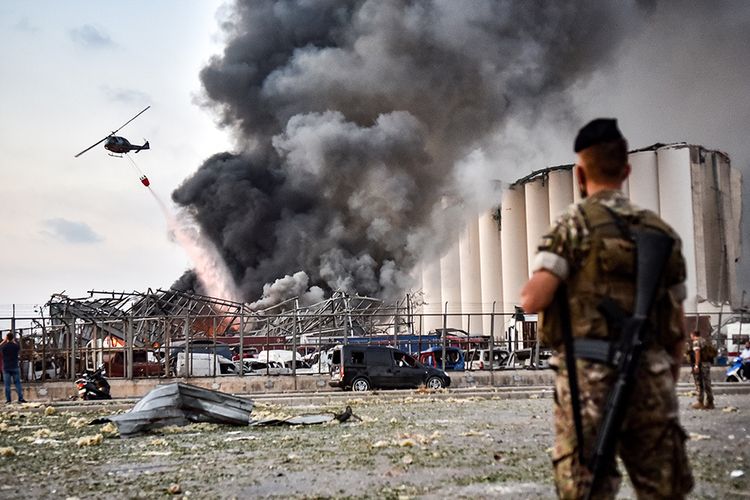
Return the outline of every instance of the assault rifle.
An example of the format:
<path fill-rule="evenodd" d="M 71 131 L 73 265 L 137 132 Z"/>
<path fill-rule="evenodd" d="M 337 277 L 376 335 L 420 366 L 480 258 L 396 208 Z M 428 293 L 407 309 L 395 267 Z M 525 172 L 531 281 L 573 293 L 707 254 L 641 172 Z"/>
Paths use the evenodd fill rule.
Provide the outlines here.
<path fill-rule="evenodd" d="M 598 430 L 595 449 L 588 466 L 592 474 L 592 481 L 584 498 L 589 499 L 602 478 L 606 465 L 611 462 L 625 413 L 625 407 L 634 385 L 641 355 L 649 332 L 648 317 L 653 304 L 658 286 L 674 243 L 671 237 L 659 231 L 633 228 L 631 233 L 636 246 L 636 293 L 634 314 L 630 317 L 626 317 L 623 311 L 613 301 L 604 301 L 599 307 L 610 322 L 622 321 L 621 338 L 612 359 L 617 371 L 617 379 L 609 394 L 601 424 Z"/>

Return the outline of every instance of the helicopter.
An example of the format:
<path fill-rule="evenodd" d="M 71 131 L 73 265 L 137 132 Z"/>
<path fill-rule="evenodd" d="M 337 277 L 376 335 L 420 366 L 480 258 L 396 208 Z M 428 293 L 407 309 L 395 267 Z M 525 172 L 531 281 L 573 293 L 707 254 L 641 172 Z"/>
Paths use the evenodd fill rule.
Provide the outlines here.
<path fill-rule="evenodd" d="M 149 141 L 145 141 L 143 145 L 133 145 L 128 140 L 123 137 L 117 136 L 115 134 L 151 107 L 149 105 L 121 126 L 112 132 L 106 137 L 75 155 L 76 158 L 93 148 L 104 142 L 104 148 L 109 151 L 111 156 L 121 155 L 133 151 L 137 153 L 142 150 L 146 150 L 150 149 Z"/>

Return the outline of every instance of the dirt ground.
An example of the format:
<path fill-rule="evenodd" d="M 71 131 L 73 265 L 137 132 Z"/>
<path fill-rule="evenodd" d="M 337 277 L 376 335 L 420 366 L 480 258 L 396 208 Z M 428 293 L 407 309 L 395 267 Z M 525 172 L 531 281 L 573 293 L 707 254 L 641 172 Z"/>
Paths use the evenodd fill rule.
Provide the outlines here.
<path fill-rule="evenodd" d="M 551 399 L 436 399 L 415 394 L 395 401 L 373 396 L 348 401 L 362 422 L 304 427 L 242 428 L 200 424 L 130 439 L 121 439 L 101 425 L 82 425 L 109 412 L 45 414 L 42 409 L 9 405 L 0 410 L 0 470 L 4 471 L 0 498 L 35 497 L 39 498 L 164 497 L 223 498 L 275 497 L 294 498 L 554 498 L 549 451 L 552 442 Z M 750 498 L 750 395 L 717 396 L 717 411 L 689 410 L 690 397 L 681 395 L 682 421 L 692 438 L 687 445 L 697 482 L 692 498 Z M 257 416 L 315 413 L 343 408 L 258 406 L 254 412 Z M 633 498 L 632 490 L 625 481 L 620 497 Z M 731 478 L 735 470 L 743 471 L 743 477 Z"/>

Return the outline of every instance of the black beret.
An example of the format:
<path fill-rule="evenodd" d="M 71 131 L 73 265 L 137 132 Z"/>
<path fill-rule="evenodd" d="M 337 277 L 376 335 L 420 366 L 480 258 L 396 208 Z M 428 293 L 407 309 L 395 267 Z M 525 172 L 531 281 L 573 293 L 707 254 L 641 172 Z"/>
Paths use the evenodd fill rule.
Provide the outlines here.
<path fill-rule="evenodd" d="M 593 120 L 580 129 L 574 143 L 574 151 L 577 153 L 589 147 L 599 144 L 624 139 L 618 127 L 616 119 L 599 118 Z"/>

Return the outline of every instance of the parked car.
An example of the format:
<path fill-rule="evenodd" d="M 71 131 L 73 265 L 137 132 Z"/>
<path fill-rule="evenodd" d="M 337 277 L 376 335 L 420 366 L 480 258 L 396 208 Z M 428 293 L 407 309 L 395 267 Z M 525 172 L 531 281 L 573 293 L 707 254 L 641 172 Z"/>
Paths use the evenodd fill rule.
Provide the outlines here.
<path fill-rule="evenodd" d="M 133 350 L 133 377 L 156 377 L 165 375 L 165 371 L 163 363 L 157 359 L 153 352 L 147 351 Z M 110 353 L 105 353 L 103 363 L 108 377 L 122 377 L 126 376 L 125 358 L 125 352 L 121 351 Z"/>
<path fill-rule="evenodd" d="M 331 375 L 330 386 L 357 391 L 365 391 L 375 388 L 411 388 L 424 385 L 433 390 L 450 386 L 450 377 L 441 370 L 424 365 L 407 353 L 386 346 L 358 345 L 345 345 L 334 348 L 332 356 Z"/>
<path fill-rule="evenodd" d="M 190 341 L 188 349 L 190 353 L 207 353 L 216 354 L 231 360 L 234 354 L 231 347 L 224 343 L 214 341 L 210 339 L 198 339 Z M 185 351 L 186 345 L 186 341 L 175 341 L 169 344 L 169 355 L 170 359 L 174 360 L 178 353 Z"/>
<path fill-rule="evenodd" d="M 176 373 L 178 377 L 193 376 L 205 376 L 238 375 L 238 370 L 235 364 L 230 359 L 220 355 L 211 353 L 207 353 L 191 352 L 189 357 L 190 361 L 190 365 L 189 370 L 187 364 L 188 356 L 183 352 L 177 353 L 176 366 Z"/>
<path fill-rule="evenodd" d="M 456 347 L 446 347 L 445 350 L 446 357 L 445 364 L 445 371 L 461 371 L 465 370 L 465 360 L 463 351 Z M 443 368 L 443 363 L 442 359 L 443 353 L 443 347 L 433 347 L 424 351 L 419 354 L 419 361 L 424 364 L 436 368 Z"/>
<path fill-rule="evenodd" d="M 531 348 L 527 348 L 523 349 L 517 349 L 511 353 L 504 367 L 505 368 L 525 368 L 540 369 L 549 368 L 549 359 L 552 355 L 552 350 L 548 348 L 541 348 L 539 351 L 539 366 L 535 366 L 535 351 Z"/>
<path fill-rule="evenodd" d="M 30 381 L 54 379 L 58 379 L 60 374 L 60 369 L 54 360 L 47 360 L 44 364 L 41 359 L 39 359 L 32 362 L 27 360 L 21 362 L 22 371 L 25 375 L 25 379 Z"/>
<path fill-rule="evenodd" d="M 511 354 L 506 349 L 493 349 L 492 354 L 493 363 L 490 363 L 490 349 L 480 349 L 478 350 L 469 351 L 467 358 L 468 362 L 467 367 L 468 370 L 487 370 L 491 369 L 496 370 L 502 369 L 506 364 Z"/>
<path fill-rule="evenodd" d="M 243 359 L 243 374 L 248 375 L 288 375 L 292 373 L 291 369 L 285 367 L 280 363 L 274 361 L 266 362 L 255 359 Z M 235 361 L 236 370 L 238 374 L 240 368 L 239 361 Z"/>

